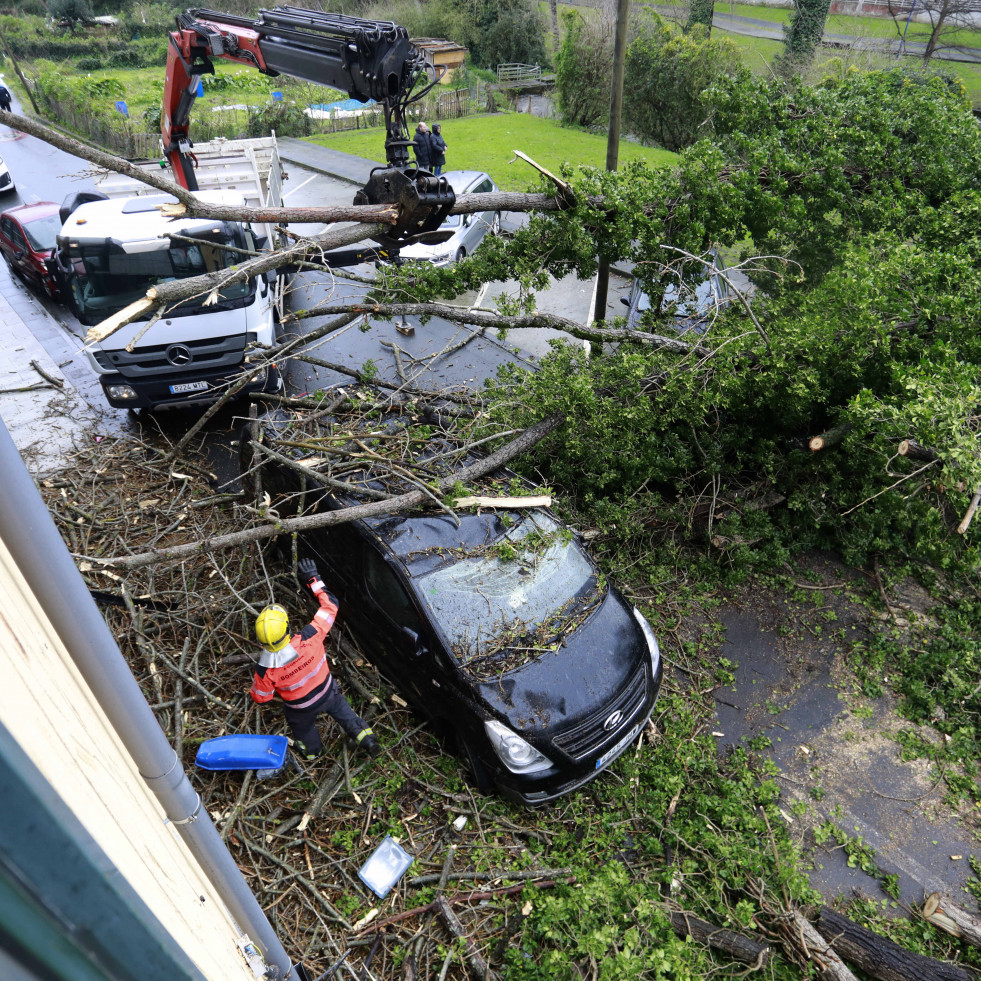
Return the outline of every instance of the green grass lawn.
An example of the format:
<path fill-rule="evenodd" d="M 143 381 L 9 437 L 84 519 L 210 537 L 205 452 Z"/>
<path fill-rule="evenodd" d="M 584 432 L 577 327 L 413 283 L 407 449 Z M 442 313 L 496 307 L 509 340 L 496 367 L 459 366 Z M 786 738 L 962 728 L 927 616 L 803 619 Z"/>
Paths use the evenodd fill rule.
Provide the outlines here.
<path fill-rule="evenodd" d="M 537 174 L 526 162 L 514 157 L 513 150 L 519 150 L 556 175 L 564 162 L 605 167 L 607 141 L 605 135 L 595 135 L 522 113 L 508 113 L 448 120 L 443 123 L 443 133 L 448 145 L 446 169 L 472 169 L 487 172 L 503 190 L 522 190 L 537 179 Z M 378 128 L 309 137 L 311 142 L 373 160 L 382 161 L 384 154 L 384 130 Z M 641 159 L 655 166 L 673 163 L 677 155 L 666 151 L 621 141 L 619 156 L 620 164 Z"/>

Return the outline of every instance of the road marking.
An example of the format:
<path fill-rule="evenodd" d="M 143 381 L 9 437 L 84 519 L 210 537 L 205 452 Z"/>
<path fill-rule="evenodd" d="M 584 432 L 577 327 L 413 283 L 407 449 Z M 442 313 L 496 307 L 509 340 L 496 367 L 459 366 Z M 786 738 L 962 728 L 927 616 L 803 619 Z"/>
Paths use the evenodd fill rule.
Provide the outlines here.
<path fill-rule="evenodd" d="M 305 181 L 296 187 L 292 188 L 287 192 L 282 195 L 284 199 L 289 196 L 298 191 L 304 187 L 319 176 L 318 174 L 311 174 Z"/>
<path fill-rule="evenodd" d="M 482 286 L 470 309 L 474 310 L 480 307 L 487 291 L 489 289 L 490 283 L 486 281 Z"/>

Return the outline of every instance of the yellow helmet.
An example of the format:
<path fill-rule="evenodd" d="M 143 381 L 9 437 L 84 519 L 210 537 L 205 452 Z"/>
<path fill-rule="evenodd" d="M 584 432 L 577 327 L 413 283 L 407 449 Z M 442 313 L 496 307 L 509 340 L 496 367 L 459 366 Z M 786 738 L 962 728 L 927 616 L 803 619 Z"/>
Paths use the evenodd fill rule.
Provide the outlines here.
<path fill-rule="evenodd" d="M 255 629 L 257 638 L 262 646 L 272 652 L 277 652 L 286 646 L 289 641 L 289 628 L 287 611 L 281 605 L 269 605 L 262 610 L 256 620 Z"/>

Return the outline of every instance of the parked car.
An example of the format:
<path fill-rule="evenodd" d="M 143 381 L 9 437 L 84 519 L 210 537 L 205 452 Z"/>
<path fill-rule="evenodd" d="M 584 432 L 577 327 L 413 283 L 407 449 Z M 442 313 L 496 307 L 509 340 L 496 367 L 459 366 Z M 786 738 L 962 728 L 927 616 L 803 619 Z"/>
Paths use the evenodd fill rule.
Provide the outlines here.
<path fill-rule="evenodd" d="M 40 292 L 51 297 L 57 296 L 59 291 L 52 267 L 56 238 L 61 228 L 59 205 L 53 202 L 41 202 L 36 204 L 19 206 L 0 213 L 0 251 L 13 272 Z"/>
<path fill-rule="evenodd" d="M 467 764 L 478 788 L 529 806 L 541 805 L 586 784 L 637 741 L 651 715 L 661 685 L 662 663 L 656 636 L 645 618 L 600 572 L 577 536 L 544 507 L 459 510 L 456 517 L 441 510 L 373 517 L 300 533 L 297 553 L 314 559 L 328 587 L 340 597 L 339 625 L 352 632 L 368 658 L 409 703 L 446 735 Z M 273 460 L 263 469 L 262 488 L 294 494 L 301 480 L 294 469 Z M 335 509 L 362 502 L 346 491 L 325 492 L 320 506 Z M 447 441 L 430 439 L 423 459 L 435 460 Z M 513 495 L 518 477 L 504 472 L 505 493 Z M 248 434 L 242 433 L 243 464 L 251 467 Z M 286 432 L 267 422 L 265 434 Z M 308 437 L 303 451 L 310 466 Z"/>
<path fill-rule="evenodd" d="M 0 194 L 4 194 L 15 191 L 15 184 L 7 166 L 1 157 L 0 160 Z"/>
<path fill-rule="evenodd" d="M 418 243 L 400 249 L 400 260 L 429 261 L 437 265 L 445 265 L 471 255 L 487 234 L 499 235 L 501 224 L 501 214 L 496 211 L 449 215 L 439 228 L 440 232 L 452 232 L 445 242 L 433 245 Z M 493 192 L 499 189 L 485 172 L 468 171 L 447 171 L 443 173 L 457 195 Z"/>
<path fill-rule="evenodd" d="M 668 284 L 661 305 L 661 310 L 672 315 L 674 328 L 678 333 L 693 332 L 702 334 L 710 322 L 714 312 L 724 307 L 729 301 L 731 292 L 725 277 L 726 267 L 724 259 L 713 249 L 709 257 L 713 263 L 711 267 L 701 267 L 701 277 L 693 284 L 675 279 Z M 622 297 L 621 302 L 628 307 L 627 319 L 629 327 L 638 330 L 643 329 L 641 322 L 643 313 L 651 309 L 651 300 L 640 281 L 635 276 L 629 297 Z"/>

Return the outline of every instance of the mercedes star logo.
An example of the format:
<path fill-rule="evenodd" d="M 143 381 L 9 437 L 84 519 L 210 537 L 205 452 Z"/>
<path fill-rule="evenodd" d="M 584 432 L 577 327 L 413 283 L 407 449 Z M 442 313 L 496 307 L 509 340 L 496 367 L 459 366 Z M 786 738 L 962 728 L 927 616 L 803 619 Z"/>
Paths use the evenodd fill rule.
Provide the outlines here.
<path fill-rule="evenodd" d="M 166 356 L 168 361 L 175 366 L 182 366 L 191 362 L 192 358 L 191 352 L 186 346 L 178 344 L 172 344 L 166 350 Z"/>
<path fill-rule="evenodd" d="M 608 732 L 612 731 L 620 725 L 623 719 L 623 714 L 621 711 L 617 710 L 607 717 L 603 724 L 603 729 Z"/>

